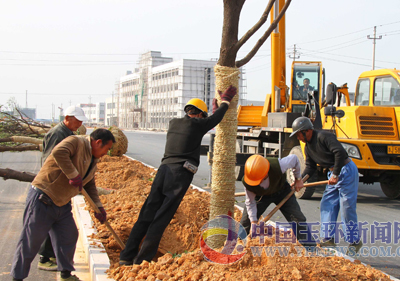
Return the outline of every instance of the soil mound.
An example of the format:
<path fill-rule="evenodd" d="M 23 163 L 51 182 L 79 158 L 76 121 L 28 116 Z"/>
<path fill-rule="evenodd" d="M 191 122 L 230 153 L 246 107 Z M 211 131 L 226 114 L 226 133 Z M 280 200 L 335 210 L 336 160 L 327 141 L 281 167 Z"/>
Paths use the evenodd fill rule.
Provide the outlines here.
<path fill-rule="evenodd" d="M 277 249 L 273 256 L 262 251 L 258 255 L 252 252 L 256 246 L 261 247 L 276 246 L 274 237 L 266 238 L 262 245 L 258 245 L 258 239 L 248 239 L 245 248 L 246 253 L 241 260 L 230 265 L 222 265 L 206 261 L 199 245 L 201 228 L 209 220 L 209 205 L 210 197 L 209 193 L 189 188 L 177 212 L 165 231 L 161 241 L 159 254 L 152 263 L 144 262 L 140 265 L 126 266 L 118 266 L 120 247 L 105 226 L 98 223 L 91 212 L 95 224 L 98 231 L 96 238 L 101 240 L 105 247 L 112 266 L 108 272 L 110 278 L 123 281 L 144 280 L 154 281 L 159 280 L 244 280 L 248 281 L 265 280 L 391 280 L 388 276 L 368 266 L 363 265 L 357 260 L 352 262 L 342 257 L 331 257 L 327 251 L 328 257 L 317 256 L 304 250 L 299 255 L 300 244 L 278 244 L 289 250 L 285 255 L 280 254 Z M 128 239 L 130 232 L 149 193 L 156 171 L 139 162 L 130 160 L 125 157 L 116 157 L 104 156 L 98 164 L 98 171 L 96 175 L 96 184 L 103 189 L 109 191 L 107 195 L 101 195 L 101 200 L 107 212 L 109 223 L 124 242 Z M 241 217 L 240 211 L 236 209 L 234 217 L 238 221 Z"/>

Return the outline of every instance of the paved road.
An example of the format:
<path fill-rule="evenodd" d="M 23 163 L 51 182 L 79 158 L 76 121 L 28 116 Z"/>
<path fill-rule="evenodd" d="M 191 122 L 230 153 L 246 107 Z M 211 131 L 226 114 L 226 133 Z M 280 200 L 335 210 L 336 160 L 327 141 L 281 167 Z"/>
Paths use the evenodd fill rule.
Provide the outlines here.
<path fill-rule="evenodd" d="M 382 223 L 400 221 L 399 217 L 400 211 L 400 200 L 388 200 L 381 191 L 378 184 L 370 185 L 360 184 L 359 186 L 357 210 L 359 221 L 367 223 L 366 227 L 370 229 L 374 222 L 379 223 L 378 226 L 382 226 Z M 164 151 L 166 136 L 164 132 L 125 131 L 129 141 L 129 147 L 127 155 L 133 158 L 157 168 L 160 164 Z M 385 244 L 381 242 L 370 243 L 370 238 L 363 244 L 369 247 L 364 250 L 364 256 L 359 260 L 400 279 L 400 253 L 399 240 L 395 243 Z M 316 191 L 311 200 L 298 200 L 301 207 L 309 222 L 319 222 L 320 216 L 320 212 L 319 203 L 322 196 L 322 191 Z M 202 155 L 199 170 L 194 179 L 192 184 L 202 187 L 206 186 L 209 181 L 209 168 L 206 157 Z M 379 247 L 383 247 L 386 251 L 391 246 L 391 253 L 396 257 L 379 257 Z M 277 212 L 272 219 L 276 221 L 285 221 L 280 212 Z M 236 192 L 244 191 L 241 183 L 236 183 Z M 209 142 L 209 137 L 206 135 L 202 142 L 205 144 Z M 238 204 L 243 206 L 244 198 L 238 198 Z M 266 213 L 270 212 L 274 206 L 270 206 Z M 396 236 L 400 236 L 400 227 Z M 388 234 L 394 234 L 391 230 Z M 340 245 L 346 245 L 343 241 Z"/>
<path fill-rule="evenodd" d="M 29 186 L 29 183 L 12 180 L 4 181 L 1 177 L 0 182 L 0 231 L 1 235 L 0 244 L 0 281 L 8 281 L 12 279 L 10 275 L 11 265 L 13 257 L 22 227 L 22 220 L 26 197 Z M 16 170 L 37 173 L 40 168 L 40 152 L 19 152 L 15 153 L 7 152 L 2 152 L 0 155 L 0 168 L 8 168 Z M 36 268 L 38 259 L 33 261 L 30 274 L 28 278 L 23 280 L 31 281 L 46 280 L 56 280 L 57 273 L 41 271 Z"/>

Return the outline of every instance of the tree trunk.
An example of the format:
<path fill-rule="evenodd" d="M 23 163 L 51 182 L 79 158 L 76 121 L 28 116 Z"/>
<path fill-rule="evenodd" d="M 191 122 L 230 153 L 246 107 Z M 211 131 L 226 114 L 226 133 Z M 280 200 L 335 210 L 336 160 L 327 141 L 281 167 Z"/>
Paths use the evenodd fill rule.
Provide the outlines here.
<path fill-rule="evenodd" d="M 216 218 L 215 216 L 223 214 L 233 216 L 234 212 L 235 192 L 235 177 L 236 149 L 235 151 L 237 128 L 237 113 L 238 95 L 236 95 L 232 101 L 223 119 L 216 128 L 216 133 L 214 143 L 213 161 L 212 170 L 212 187 L 210 211 L 210 219 Z M 238 88 L 239 76 L 239 72 L 238 68 L 224 67 L 217 64 L 215 68 L 216 78 L 216 99 L 220 101 L 218 90 L 222 92 L 226 90 L 231 85 Z"/>
<path fill-rule="evenodd" d="M 37 174 L 35 174 L 28 172 L 23 172 L 17 171 L 7 168 L 5 169 L 0 169 L 0 176 L 4 178 L 4 180 L 11 179 L 13 179 L 25 182 L 32 182 L 36 175 Z"/>
<path fill-rule="evenodd" d="M 220 66 L 235 67 L 235 63 L 238 50 L 236 44 L 238 41 L 238 33 L 240 13 L 243 6 L 245 0 L 224 0 L 224 12 L 223 27 L 221 44 L 220 53 L 220 57 L 218 63 Z"/>
<path fill-rule="evenodd" d="M 0 152 L 11 151 L 19 151 L 17 152 L 23 151 L 27 151 L 36 150 L 41 151 L 41 145 L 27 145 L 25 146 L 0 146 Z"/>
<path fill-rule="evenodd" d="M 215 97 L 220 103 L 221 99 L 218 91 L 223 92 L 231 85 L 237 88 L 237 94 L 231 102 L 228 110 L 223 119 L 216 128 L 216 133 L 214 143 L 214 149 L 212 171 L 212 187 L 210 207 L 210 221 L 219 215 L 229 215 L 233 217 L 234 213 L 235 191 L 235 178 L 234 174 L 236 158 L 235 146 L 236 144 L 237 120 L 237 107 L 239 96 L 239 69 L 235 68 L 235 63 L 238 49 L 235 44 L 238 42 L 238 26 L 240 13 L 245 0 L 224 0 L 224 17 L 222 39 L 220 53 L 220 59 L 214 69 L 216 81 Z M 220 236 L 212 236 L 206 243 L 213 248 L 217 248 L 222 247 L 226 239 Z"/>
<path fill-rule="evenodd" d="M 0 142 L 14 142 L 38 144 L 42 144 L 43 142 L 43 140 L 41 139 L 29 137 L 19 136 L 13 136 L 11 137 L 6 138 L 2 138 L 1 137 Z"/>

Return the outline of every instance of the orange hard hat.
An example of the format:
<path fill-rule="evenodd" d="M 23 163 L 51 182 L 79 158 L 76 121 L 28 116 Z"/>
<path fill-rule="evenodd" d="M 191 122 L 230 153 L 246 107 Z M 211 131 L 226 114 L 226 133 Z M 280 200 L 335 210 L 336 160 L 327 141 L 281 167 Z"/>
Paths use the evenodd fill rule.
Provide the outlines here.
<path fill-rule="evenodd" d="M 254 186 L 259 185 L 268 174 L 270 166 L 270 165 L 269 161 L 260 155 L 251 155 L 247 160 L 245 164 L 245 168 L 244 181 L 249 185 Z"/>

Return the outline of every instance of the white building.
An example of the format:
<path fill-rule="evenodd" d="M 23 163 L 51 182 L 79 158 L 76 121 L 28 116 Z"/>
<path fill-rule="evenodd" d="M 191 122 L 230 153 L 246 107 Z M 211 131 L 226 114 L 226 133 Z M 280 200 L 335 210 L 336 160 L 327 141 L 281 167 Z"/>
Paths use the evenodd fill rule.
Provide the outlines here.
<path fill-rule="evenodd" d="M 150 51 L 142 55 L 138 63 L 139 68 L 135 69 L 134 73 L 128 72 L 126 76 L 121 77 L 119 82 L 116 86 L 117 98 L 117 111 L 118 127 L 126 128 L 168 129 L 170 119 L 184 116 L 183 106 L 192 98 L 200 98 L 207 104 L 210 113 L 212 107 L 212 103 L 215 93 L 215 81 L 214 68 L 216 61 L 197 60 L 185 59 L 174 61 L 170 58 L 165 57 L 161 57 L 161 52 Z M 244 86 L 242 77 L 240 77 L 239 83 L 240 87 L 239 92 L 239 104 L 241 104 L 246 95 L 246 90 Z"/>
<path fill-rule="evenodd" d="M 31 119 L 34 120 L 36 119 L 36 108 L 18 108 L 19 112 L 14 108 L 13 112 L 13 116 L 18 117 L 16 118 L 21 118 L 21 115 L 19 114 L 22 114 L 22 118 L 25 119 L 26 119 L 26 117 Z"/>
<path fill-rule="evenodd" d="M 104 126 L 105 112 L 105 103 L 101 102 L 99 103 L 89 103 L 85 104 L 81 103 L 76 105 L 82 108 L 88 120 L 83 123 L 89 126 Z"/>
<path fill-rule="evenodd" d="M 105 106 L 105 116 L 104 123 L 105 121 L 105 126 L 109 127 L 110 126 L 118 126 L 117 108 L 118 102 L 118 96 L 114 96 L 114 95 L 111 97 L 106 99 Z"/>

